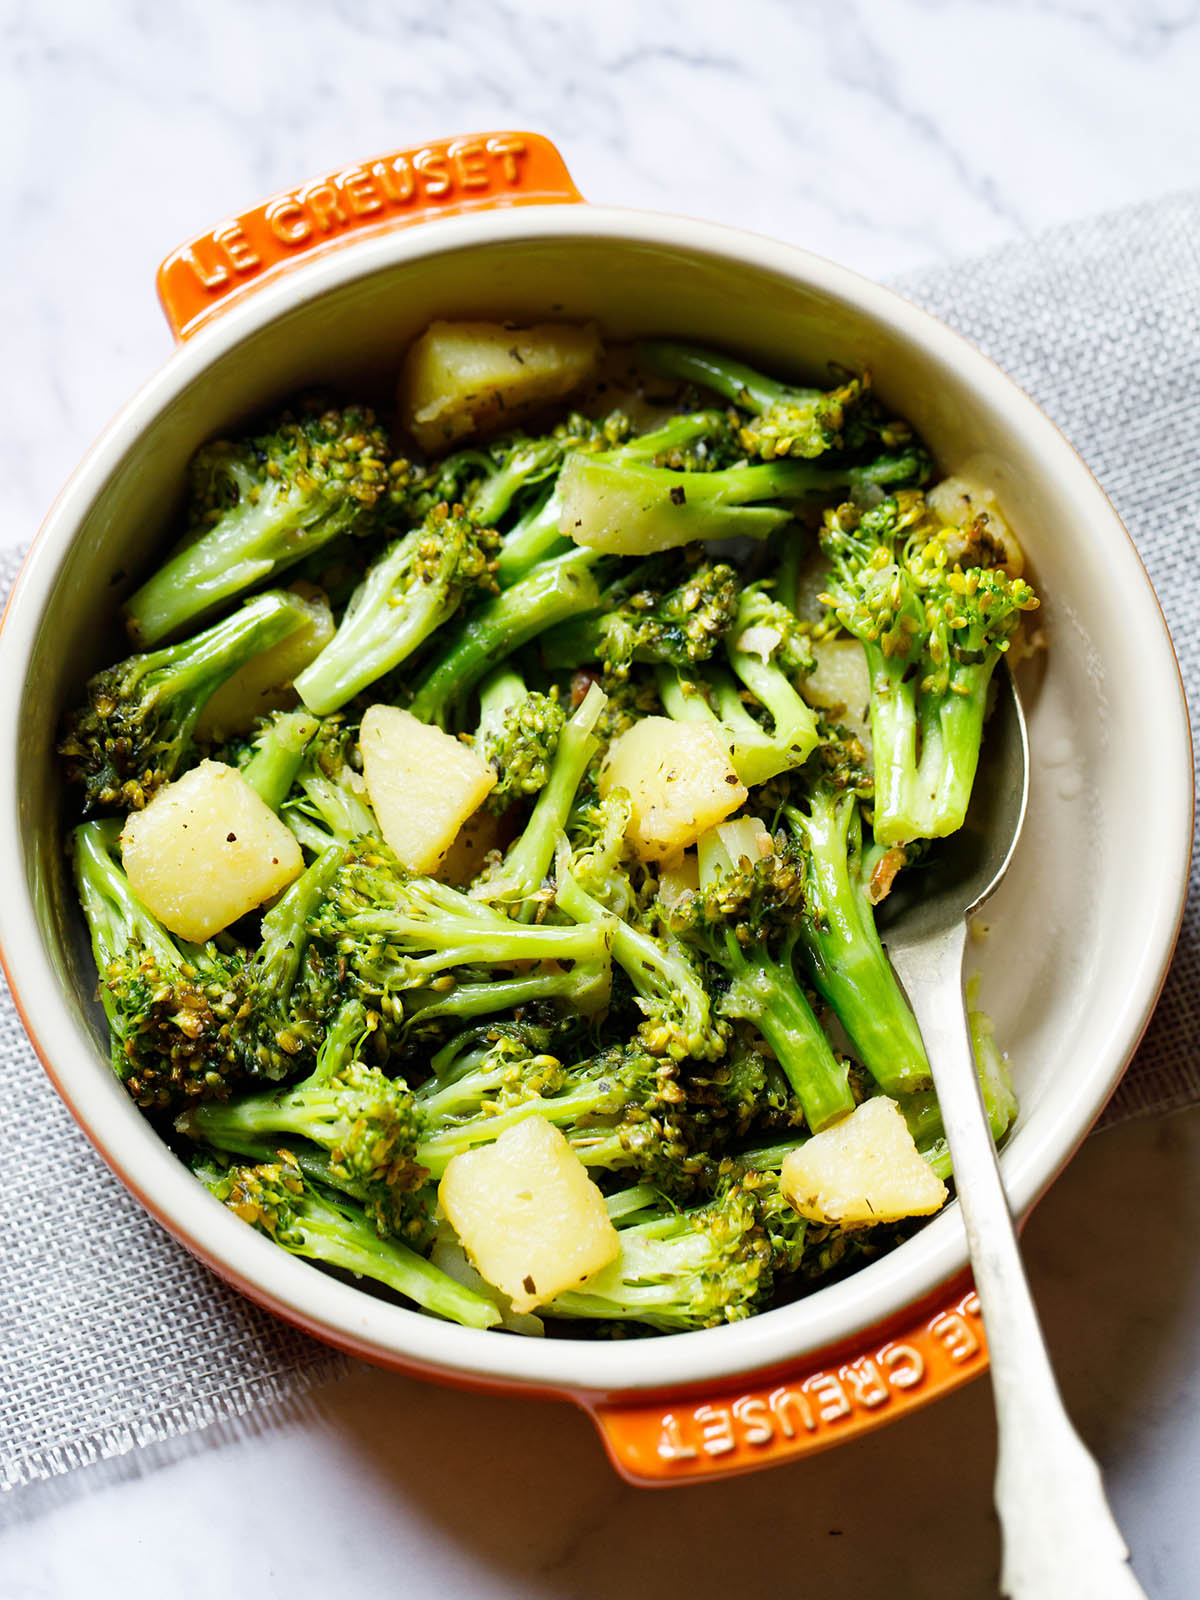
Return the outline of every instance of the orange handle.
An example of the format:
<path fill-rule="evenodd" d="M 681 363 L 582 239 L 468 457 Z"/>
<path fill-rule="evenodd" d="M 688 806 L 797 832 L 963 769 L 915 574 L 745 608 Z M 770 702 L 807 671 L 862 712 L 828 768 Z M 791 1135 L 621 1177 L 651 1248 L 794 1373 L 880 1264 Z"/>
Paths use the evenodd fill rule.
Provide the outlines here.
<path fill-rule="evenodd" d="M 754 1375 L 752 1387 L 741 1386 L 717 1393 L 631 1404 L 600 1401 L 588 1405 L 616 1469 L 632 1483 L 655 1486 L 735 1475 L 823 1449 L 910 1412 L 985 1371 L 987 1354 L 979 1302 L 966 1274 L 886 1331 L 881 1327 L 864 1339 L 811 1358 L 802 1365 Z"/>
<path fill-rule="evenodd" d="M 527 132 L 499 132 L 463 136 L 381 156 L 314 180 L 281 194 L 189 241 L 166 258 L 157 275 L 158 296 L 177 340 L 184 340 L 230 304 L 294 266 L 365 237 L 434 218 L 500 207 L 582 201 L 557 149 L 543 136 Z"/>

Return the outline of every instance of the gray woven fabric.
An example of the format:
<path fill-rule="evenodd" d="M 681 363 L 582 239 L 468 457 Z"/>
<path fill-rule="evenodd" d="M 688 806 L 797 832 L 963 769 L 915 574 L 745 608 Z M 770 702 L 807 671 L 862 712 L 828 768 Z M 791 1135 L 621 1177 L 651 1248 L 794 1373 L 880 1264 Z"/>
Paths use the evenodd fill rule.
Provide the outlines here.
<path fill-rule="evenodd" d="M 0 1517 L 29 1508 L 28 1493 L 88 1464 L 117 1461 L 129 1472 L 170 1455 L 188 1435 L 271 1414 L 344 1365 L 341 1359 L 229 1291 L 163 1233 L 110 1175 L 46 1083 L 6 994 L 0 996 L 0 1489 L 27 1491 L 0 1497 Z M 909 277 L 899 287 L 983 347 L 1043 405 L 1089 461 L 1139 545 L 1172 627 L 1194 706 L 1200 703 L 1200 574 L 1179 555 L 1195 534 L 1189 508 L 1200 502 L 1200 255 L 1200 196 L 1176 198 L 1061 229 L 1040 241 Z M 1195 876 L 1180 949 L 1154 1023 L 1109 1112 L 1109 1120 L 1158 1112 L 1200 1100 L 1200 1068 L 1194 1048 L 1200 982 Z M 16 563 L 0 573 L 5 592 Z"/>

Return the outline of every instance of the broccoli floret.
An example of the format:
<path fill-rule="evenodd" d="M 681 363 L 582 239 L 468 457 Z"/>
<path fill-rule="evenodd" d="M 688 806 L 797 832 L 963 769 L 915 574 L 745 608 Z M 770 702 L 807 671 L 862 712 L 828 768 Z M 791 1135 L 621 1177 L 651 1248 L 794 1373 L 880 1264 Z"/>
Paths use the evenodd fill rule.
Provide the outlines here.
<path fill-rule="evenodd" d="M 593 731 L 605 708 L 606 696 L 594 683 L 559 734 L 543 786 L 524 830 L 501 861 L 481 874 L 470 891 L 475 897 L 499 903 L 527 904 L 539 895 L 555 856 L 556 848 L 588 766 L 600 747 Z"/>
<path fill-rule="evenodd" d="M 176 1119 L 176 1131 L 224 1151 L 254 1157 L 297 1139 L 319 1147 L 328 1156 L 326 1180 L 358 1197 L 381 1232 L 410 1232 L 414 1223 L 413 1195 L 425 1185 L 428 1175 L 415 1159 L 419 1122 L 407 1084 L 361 1062 L 362 1042 L 377 1022 L 357 1000 L 345 1003 L 331 1024 L 308 1077 L 284 1089 L 191 1108 Z"/>
<path fill-rule="evenodd" d="M 911 428 L 901 420 L 888 418 L 873 401 L 869 374 L 847 374 L 830 390 L 786 385 L 718 352 L 671 341 L 647 341 L 638 347 L 638 355 L 653 370 L 715 392 L 750 416 L 737 429 L 738 441 L 747 455 L 765 460 L 781 457 L 799 457 L 811 460 L 831 452 L 857 449 L 867 444 L 910 452 L 910 469 L 904 479 L 888 478 L 892 482 L 921 482 L 928 461 L 920 447 L 912 447 Z M 906 457 L 891 458 L 894 467 Z"/>
<path fill-rule="evenodd" d="M 239 764 L 242 775 L 271 809 L 278 812 L 291 791 L 304 760 L 306 750 L 320 728 L 319 720 L 306 711 L 275 712 L 263 721 L 244 750 Z"/>
<path fill-rule="evenodd" d="M 239 980 L 243 954 L 227 954 L 214 945 L 181 947 L 137 898 L 115 857 L 120 822 L 107 820 L 82 824 L 74 831 L 72 852 L 76 886 L 89 928 L 104 1010 L 110 1027 L 111 1066 L 133 1099 L 149 1110 L 227 1094 L 243 1070 L 237 1054 L 226 1042 L 241 1008 Z"/>
<path fill-rule="evenodd" d="M 679 1066 L 634 1044 L 613 1046 L 570 1067 L 552 1054 L 523 1050 L 505 1037 L 447 1083 L 433 1078 L 414 1095 L 425 1129 L 416 1150 L 419 1161 L 437 1179 L 456 1154 L 495 1141 L 506 1129 L 537 1115 L 560 1128 L 581 1160 L 591 1169 L 636 1174 L 674 1196 L 684 1198 L 709 1179 L 714 1166 L 703 1141 L 703 1126 L 692 1119 Z"/>
<path fill-rule="evenodd" d="M 378 840 L 378 822 L 368 803 L 364 776 L 352 765 L 352 754 L 358 743 L 358 729 L 335 716 L 321 720 L 302 757 L 281 815 L 306 850 L 318 855 L 335 845 L 349 846 L 363 839 Z"/>
<path fill-rule="evenodd" d="M 465 596 L 495 592 L 493 555 L 499 541 L 492 531 L 480 528 L 457 508 L 452 510 L 444 504 L 431 511 L 422 524 L 390 547 L 371 568 L 350 600 L 333 640 L 297 677 L 295 687 L 309 709 L 321 715 L 338 709 L 375 681 L 408 659 L 455 611 Z"/>
<path fill-rule="evenodd" d="M 65 759 L 68 778 L 84 788 L 84 814 L 104 808 L 141 809 L 157 789 L 177 775 L 193 751 L 192 732 L 206 702 L 245 662 L 281 641 L 309 620 L 296 596 L 273 592 L 258 596 L 228 617 L 193 638 L 155 652 L 133 656 L 92 676 L 86 687 L 87 703 L 69 714 L 58 750 Z"/>
<path fill-rule="evenodd" d="M 740 581 L 731 565 L 695 559 L 696 552 L 684 551 L 652 557 L 619 576 L 602 594 L 602 609 L 597 615 L 577 618 L 554 629 L 541 640 L 541 657 L 550 670 L 579 667 L 599 661 L 607 681 L 626 682 L 634 663 L 667 663 L 682 670 L 709 659 L 737 619 Z"/>
<path fill-rule="evenodd" d="M 744 589 L 724 645 L 731 673 L 714 667 L 685 673 L 659 668 L 657 685 L 665 712 L 676 721 L 708 722 L 728 745 L 734 769 L 745 786 L 754 787 L 803 764 L 819 742 L 817 719 L 793 683 L 793 676 L 805 676 L 813 667 L 811 648 L 792 610 L 775 600 L 758 584 Z M 750 704 L 759 707 L 767 722 L 752 713 Z"/>
<path fill-rule="evenodd" d="M 182 548 L 126 602 L 134 641 L 146 647 L 180 631 L 188 622 L 290 566 L 346 530 L 371 531 L 371 513 L 386 486 L 389 453 L 386 436 L 368 409 L 350 407 L 285 414 L 272 428 L 257 437 L 211 443 L 194 457 L 187 533 Z"/>
<path fill-rule="evenodd" d="M 726 1050 L 726 1029 L 713 1017 L 703 976 L 685 945 L 666 927 L 661 936 L 625 920 L 611 909 L 612 904 L 629 905 L 630 891 L 623 866 L 610 852 L 596 849 L 593 843 L 573 853 L 564 837 L 560 844 L 556 860 L 555 905 L 578 923 L 606 933 L 614 959 L 629 978 L 645 1021 L 639 1030 L 639 1040 L 651 1054 L 682 1058 L 716 1059 Z M 615 790 L 602 804 L 615 814 L 617 838 L 625 835 L 630 800 L 624 790 Z"/>
<path fill-rule="evenodd" d="M 114 1070 L 137 1102 L 147 1108 L 168 1109 L 200 1099 L 221 1098 L 242 1079 L 282 1079 L 311 1063 L 340 1000 L 338 972 L 309 947 L 307 925 L 339 863 L 341 849 L 329 850 L 300 876 L 262 920 L 262 941 L 253 954 L 226 938 L 199 946 L 176 941 L 138 901 L 115 857 L 119 823 L 108 821 L 80 825 L 73 838 L 75 877 L 91 934 L 104 1005 L 112 1033 Z"/>
<path fill-rule="evenodd" d="M 635 438 L 617 450 L 568 458 L 556 483 L 560 531 L 580 543 L 631 555 L 704 541 L 737 538 L 765 539 L 790 522 L 796 510 L 838 492 L 877 498 L 882 486 L 922 481 L 927 462 L 915 447 L 862 459 L 843 454 L 818 462 L 777 457 L 748 463 L 726 416 L 704 411 L 677 417 L 660 429 Z"/>
<path fill-rule="evenodd" d="M 529 690 L 520 672 L 506 664 L 489 675 L 480 686 L 480 717 L 475 738 L 475 749 L 497 773 L 497 782 L 484 804 L 495 814 L 501 814 L 517 801 L 536 795 L 544 788 L 550 776 L 567 714 L 554 689 L 548 694 Z"/>
<path fill-rule="evenodd" d="M 961 564 L 987 549 L 983 539 L 941 524 L 928 512 L 923 496 L 914 492 L 893 496 L 866 513 L 848 504 L 826 514 L 821 540 L 832 567 L 830 592 L 822 597 L 845 629 L 863 642 L 871 678 L 870 712 L 875 778 L 874 835 L 880 845 L 946 836 L 963 825 L 978 762 L 990 678 L 1026 612 L 1040 604 L 1029 583 L 1002 568 Z"/>
<path fill-rule="evenodd" d="M 567 554 L 534 564 L 514 585 L 468 614 L 463 623 L 451 631 L 445 647 L 418 684 L 408 709 L 421 720 L 441 726 L 461 725 L 468 696 L 487 672 L 543 631 L 566 618 L 597 608 L 600 593 L 591 569 L 597 560 L 595 551 L 571 550 Z"/>
<path fill-rule="evenodd" d="M 199 1158 L 192 1167 L 198 1179 L 234 1213 L 288 1251 L 360 1277 L 368 1277 L 383 1284 L 433 1314 L 472 1328 L 489 1328 L 501 1321 L 495 1303 L 463 1286 L 395 1238 L 383 1238 L 361 1208 L 310 1181 L 289 1149 L 281 1149 L 276 1160 L 251 1166 L 223 1167 L 211 1158 Z"/>
<path fill-rule="evenodd" d="M 397 1014 L 423 1022 L 444 1018 L 464 1019 L 563 994 L 581 1004 L 588 993 L 601 1005 L 608 994 L 609 940 L 607 927 L 524 926 L 497 909 L 434 880 L 406 872 L 385 849 L 368 840 L 344 853 L 321 904 L 315 907 L 308 924 L 310 934 L 365 1000 L 391 1020 Z"/>
<path fill-rule="evenodd" d="M 720 1194 L 708 1204 L 679 1212 L 662 1204 L 645 1207 L 641 1190 L 630 1193 L 628 1211 L 620 1195 L 610 1201 L 610 1213 L 618 1225 L 621 1250 L 617 1260 L 591 1278 L 584 1287 L 558 1294 L 543 1312 L 554 1317 L 633 1321 L 664 1332 L 691 1330 L 741 1320 L 767 1306 L 773 1285 L 772 1246 L 761 1223 L 755 1195 L 744 1182 L 736 1179 L 723 1185 Z"/>
<path fill-rule="evenodd" d="M 805 886 L 804 861 L 795 848 L 777 838 L 775 854 L 752 862 L 746 857 L 735 863 L 713 829 L 700 840 L 700 885 L 663 912 L 667 923 L 688 944 L 704 954 L 725 986 L 717 1005 L 719 1014 L 751 1022 L 771 1047 L 798 1098 L 813 1133 L 831 1124 L 855 1108 L 846 1069 L 834 1054 L 795 973 L 794 955 L 801 936 Z"/>
<path fill-rule="evenodd" d="M 577 451 L 593 452 L 621 444 L 630 431 L 630 419 L 619 410 L 593 420 L 574 413 L 545 437 L 531 441 L 519 435 L 510 451 L 497 440 L 498 466 L 494 476 L 483 485 L 471 505 L 472 515 L 481 520 L 502 521 L 517 500 L 527 501 L 526 489 L 540 486 L 541 491 L 506 530 L 497 564 L 497 576 L 501 587 L 510 587 L 536 562 L 571 548 L 557 528 L 561 511 L 555 481 L 565 457 Z"/>

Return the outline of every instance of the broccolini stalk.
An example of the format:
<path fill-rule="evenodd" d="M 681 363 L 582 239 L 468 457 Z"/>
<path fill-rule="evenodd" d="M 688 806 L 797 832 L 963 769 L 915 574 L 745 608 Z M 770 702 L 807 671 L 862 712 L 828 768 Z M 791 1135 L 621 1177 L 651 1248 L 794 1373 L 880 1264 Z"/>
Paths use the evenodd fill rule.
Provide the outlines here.
<path fill-rule="evenodd" d="M 806 855 L 805 911 L 800 924 L 800 946 L 814 985 L 838 1017 L 861 1062 L 886 1094 L 898 1098 L 928 1086 L 931 1072 L 917 1023 L 904 997 L 879 939 L 866 884 L 861 877 L 862 836 L 857 797 L 852 790 L 841 791 L 819 778 L 808 786 L 805 806 L 788 806 L 784 816 Z"/>
<path fill-rule="evenodd" d="M 152 653 L 133 656 L 92 676 L 86 687 L 87 703 L 69 714 L 58 752 L 65 757 L 68 779 L 83 786 L 85 814 L 101 808 L 141 809 L 161 786 L 173 778 L 192 752 L 192 733 L 204 705 L 214 692 L 251 658 L 267 650 L 309 621 L 302 603 L 294 594 L 274 592 L 261 595 L 195 637 Z"/>
<path fill-rule="evenodd" d="M 234 1213 L 291 1253 L 382 1283 L 429 1312 L 465 1326 L 483 1328 L 495 1326 L 502 1318 L 492 1301 L 463 1286 L 396 1239 L 381 1237 L 363 1211 L 352 1203 L 323 1190 L 306 1177 L 291 1152 L 283 1148 L 274 1162 L 223 1169 L 211 1161 L 198 1161 L 193 1169 L 201 1182 Z"/>
<path fill-rule="evenodd" d="M 1025 613 L 1040 604 L 1029 584 L 1003 567 L 981 564 L 996 557 L 987 535 L 986 511 L 960 529 L 940 524 L 917 493 L 902 493 L 865 513 L 847 505 L 827 514 L 821 544 L 831 560 L 832 582 L 825 599 L 843 626 L 863 643 L 871 678 L 870 714 L 875 774 L 874 837 L 882 846 L 948 835 L 963 825 L 978 762 L 990 678 Z"/>
<path fill-rule="evenodd" d="M 725 1032 L 712 1017 L 708 992 L 686 946 L 669 931 L 660 938 L 616 915 L 584 885 L 590 881 L 603 894 L 607 885 L 595 881 L 587 850 L 573 855 L 564 837 L 559 844 L 556 867 L 555 905 L 579 924 L 607 930 L 613 957 L 629 977 L 646 1020 L 639 1029 L 639 1038 L 651 1053 L 679 1059 L 690 1057 L 713 1060 L 726 1052 Z M 604 804 L 618 804 L 624 797 L 620 790 Z M 623 898 L 629 890 L 619 885 L 610 892 Z M 606 876 L 621 869 L 608 865 Z"/>
<path fill-rule="evenodd" d="M 407 1086 L 360 1062 L 361 1045 L 371 1027 L 365 1007 L 355 999 L 344 1004 L 330 1026 L 309 1077 L 286 1088 L 192 1108 L 176 1119 L 176 1130 L 190 1138 L 239 1155 L 260 1156 L 267 1140 L 269 1150 L 298 1139 L 324 1150 L 328 1158 L 328 1181 L 359 1198 L 380 1232 L 403 1233 L 425 1224 L 413 1200 L 428 1178 L 414 1156 L 419 1124 Z"/>
<path fill-rule="evenodd" d="M 600 594 L 591 570 L 596 558 L 594 552 L 574 550 L 565 555 L 536 564 L 517 583 L 467 616 L 466 620 L 452 632 L 446 648 L 419 684 L 408 710 L 422 720 L 444 727 L 461 716 L 468 696 L 481 678 L 494 666 L 550 626 L 580 612 L 595 609 Z"/>
<path fill-rule="evenodd" d="M 849 1087 L 847 1068 L 836 1058 L 794 972 L 794 951 L 801 936 L 804 893 L 803 863 L 790 850 L 756 861 L 733 862 L 713 829 L 700 840 L 700 888 L 684 896 L 666 914 L 666 919 L 685 941 L 702 951 L 729 983 L 718 1005 L 722 1014 L 751 1022 L 771 1046 L 802 1107 L 810 1129 L 815 1133 L 852 1111 L 855 1103 Z"/>
<path fill-rule="evenodd" d="M 584 774 L 600 745 L 593 732 L 608 699 L 594 682 L 558 738 L 547 778 L 525 828 L 501 862 L 477 881 L 471 895 L 493 902 L 519 902 L 531 900 L 541 888 L 555 857 L 556 848 Z"/>
<path fill-rule="evenodd" d="M 131 631 L 136 642 L 149 646 L 181 630 L 190 621 L 300 560 L 344 531 L 370 525 L 370 515 L 386 485 L 389 453 L 386 438 L 369 410 L 350 408 L 284 416 L 272 430 L 256 438 L 215 442 L 199 452 L 192 465 L 191 538 L 126 604 Z"/>
<path fill-rule="evenodd" d="M 318 720 L 307 712 L 298 711 L 274 714 L 266 720 L 254 738 L 249 756 L 241 768 L 242 775 L 271 809 L 278 812 L 289 794 L 303 762 L 306 749 L 318 730 Z"/>
<path fill-rule="evenodd" d="M 443 504 L 430 512 L 422 525 L 391 546 L 370 568 L 352 597 L 332 641 L 296 678 L 296 689 L 309 709 L 321 715 L 336 710 L 364 689 L 409 658 L 456 609 L 466 594 L 495 591 L 492 555 L 499 542 L 496 535 Z"/>

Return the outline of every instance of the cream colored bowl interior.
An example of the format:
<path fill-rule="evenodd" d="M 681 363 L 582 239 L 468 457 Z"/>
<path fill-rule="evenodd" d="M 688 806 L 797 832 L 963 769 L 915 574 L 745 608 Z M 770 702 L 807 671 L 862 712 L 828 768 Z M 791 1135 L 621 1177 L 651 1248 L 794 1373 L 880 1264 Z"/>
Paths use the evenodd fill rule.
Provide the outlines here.
<path fill-rule="evenodd" d="M 62 495 L 22 577 L 0 645 L 8 701 L 0 715 L 4 953 L 28 1020 L 71 1105 L 113 1165 L 188 1244 L 286 1312 L 379 1353 L 502 1381 L 611 1392 L 733 1375 L 809 1352 L 889 1315 L 963 1266 L 966 1249 L 953 1207 L 892 1256 L 807 1301 L 735 1326 L 625 1345 L 525 1341 L 441 1325 L 333 1281 L 265 1242 L 197 1188 L 111 1078 L 87 948 L 63 863 L 59 784 L 51 757 L 57 719 L 85 675 L 121 648 L 113 617 L 120 596 L 162 549 L 180 500 L 185 464 L 194 447 L 247 414 L 310 382 L 386 381 L 411 337 L 435 316 L 597 318 L 609 335 L 679 334 L 731 346 L 775 372 L 820 374 L 828 361 L 871 369 L 880 392 L 922 431 L 945 471 L 969 465 L 992 481 L 1024 543 L 1043 595 L 1047 656 L 1026 678 L 1034 760 L 1029 824 L 1009 880 L 988 911 L 989 935 L 972 948 L 999 1038 L 1011 1054 L 1023 1109 L 1003 1162 L 1015 1206 L 1024 1210 L 1064 1162 L 1106 1099 L 1147 1018 L 1177 926 L 1189 835 L 1191 765 L 1178 675 L 1155 601 L 1125 533 L 1078 458 L 1025 397 L 957 337 L 901 300 L 820 260 L 755 237 L 681 220 L 565 207 L 442 222 L 357 246 L 312 265 L 234 308 L 175 355 L 116 421 Z"/>

